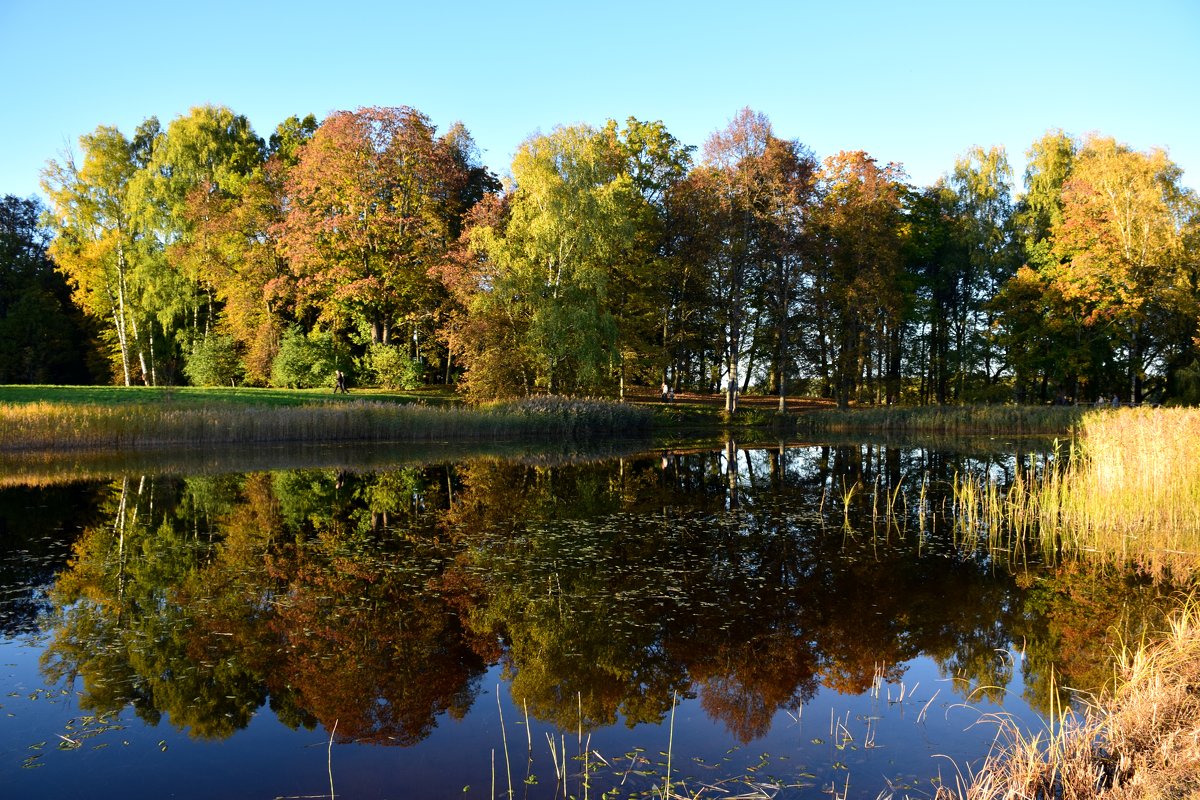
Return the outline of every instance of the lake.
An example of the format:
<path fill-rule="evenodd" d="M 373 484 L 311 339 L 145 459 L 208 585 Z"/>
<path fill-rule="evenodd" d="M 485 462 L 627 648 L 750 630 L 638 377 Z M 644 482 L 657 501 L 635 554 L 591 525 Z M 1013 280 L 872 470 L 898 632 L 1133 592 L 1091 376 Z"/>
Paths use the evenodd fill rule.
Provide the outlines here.
<path fill-rule="evenodd" d="M 926 444 L 876 442 L 684 443 L 649 450 L 620 444 L 587 453 L 562 445 L 517 451 L 328 448 L 150 454 L 139 461 L 81 456 L 68 463 L 10 464 L 0 484 L 0 771 L 5 797 L 176 798 L 604 798 L 661 796 L 665 786 L 683 797 L 926 797 L 970 771 L 994 744 L 1000 718 L 1043 731 L 1050 713 L 1110 679 L 1112 647 L 1155 629 L 1172 606 L 1174 589 L 1118 565 L 1059 559 L 1036 548 L 991 549 L 956 526 L 951 482 L 957 473 L 1008 477 L 1047 458 L 1048 444 L 984 439 Z"/>

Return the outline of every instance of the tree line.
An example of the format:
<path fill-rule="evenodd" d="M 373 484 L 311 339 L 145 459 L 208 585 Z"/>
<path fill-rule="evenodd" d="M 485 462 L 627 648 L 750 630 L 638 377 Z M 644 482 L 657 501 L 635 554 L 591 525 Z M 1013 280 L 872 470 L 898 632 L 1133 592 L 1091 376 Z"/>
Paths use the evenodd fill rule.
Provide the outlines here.
<path fill-rule="evenodd" d="M 1031 145 L 1021 193 L 1002 148 L 971 147 L 932 187 L 912 186 L 902 166 L 854 150 L 819 158 L 798 140 L 781 138 L 765 115 L 745 108 L 697 149 L 675 139 L 660 121 L 563 126 L 522 142 L 503 183 L 482 161 L 469 132 L 457 122 L 443 132 L 413 107 L 375 107 L 286 120 L 265 140 L 228 108 L 204 105 L 165 126 L 150 117 L 129 136 L 105 125 L 80 138 L 80 152 L 49 161 L 42 182 L 49 204 L 37 225 L 33 201 L 5 199 L 0 324 L 35 331 L 31 318 L 61 331 L 24 344 L 25 370 L 7 336 L 0 352 L 0 381 L 75 380 L 86 371 L 107 383 L 328 386 L 339 369 L 360 384 L 392 387 L 449 382 L 475 400 L 543 392 L 623 396 L 627 387 L 666 384 L 678 391 L 724 392 L 731 413 L 740 393 L 813 394 L 849 403 L 1089 400 L 1115 394 L 1127 400 L 1200 399 L 1197 327 L 1200 316 L 1200 203 L 1164 150 L 1140 152 L 1107 137 L 1050 131 Z M 57 299 L 57 313 L 33 311 Z"/>

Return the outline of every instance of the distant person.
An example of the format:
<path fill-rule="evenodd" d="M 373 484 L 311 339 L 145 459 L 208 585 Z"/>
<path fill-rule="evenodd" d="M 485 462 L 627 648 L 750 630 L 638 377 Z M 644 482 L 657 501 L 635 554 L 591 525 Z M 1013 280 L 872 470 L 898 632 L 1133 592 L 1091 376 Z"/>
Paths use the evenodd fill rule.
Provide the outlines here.
<path fill-rule="evenodd" d="M 335 393 L 341 392 L 342 394 L 348 393 L 345 374 L 340 370 L 335 371 Z"/>
<path fill-rule="evenodd" d="M 669 402 L 669 387 L 666 381 L 663 381 L 660 388 L 661 394 L 661 399 L 663 403 Z"/>

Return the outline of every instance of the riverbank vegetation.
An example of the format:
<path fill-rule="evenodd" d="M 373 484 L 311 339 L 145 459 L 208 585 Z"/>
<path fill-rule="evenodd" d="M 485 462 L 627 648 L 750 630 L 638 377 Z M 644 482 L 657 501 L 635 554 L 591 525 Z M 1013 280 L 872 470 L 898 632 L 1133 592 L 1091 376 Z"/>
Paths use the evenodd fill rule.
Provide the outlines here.
<path fill-rule="evenodd" d="M 1194 586 L 1200 577 L 1200 409 L 1121 409 L 1083 414 L 1066 449 L 1017 473 L 1009 486 L 1001 485 L 995 476 L 959 476 L 954 487 L 955 526 L 964 543 L 976 543 L 1004 562 L 1019 558 L 1028 545 L 1051 559 L 1105 562 Z M 1043 732 L 1029 733 L 1002 719 L 1005 742 L 972 776 L 960 776 L 956 790 L 945 788 L 937 795 L 944 800 L 995 800 L 1032 797 L 1107 798 L 1114 800 L 1152 800 L 1200 797 L 1200 650 L 1200 605 L 1193 593 L 1179 608 L 1161 635 L 1123 644 L 1117 655 L 1114 684 L 1076 712 L 1069 710 Z"/>
<path fill-rule="evenodd" d="M 969 147 L 934 186 L 911 186 L 901 163 L 883 164 L 861 150 L 820 155 L 774 128 L 767 116 L 744 108 L 698 148 L 675 139 L 661 122 L 611 120 L 534 134 L 516 150 L 504 188 L 460 123 L 441 129 L 417 109 L 374 107 L 287 119 L 266 139 L 229 108 L 203 105 L 165 124 L 149 117 L 130 134 L 104 125 L 80 137 L 78 153 L 50 160 L 43 175 L 48 207 L 7 197 L 0 219 L 0 383 L 79 381 L 147 385 L 330 386 L 339 371 L 356 387 L 404 388 L 454 384 L 472 401 L 540 394 L 621 397 L 631 388 L 667 386 L 677 392 L 721 393 L 731 414 L 746 396 L 802 394 L 850 404 L 1089 401 L 1118 394 L 1125 400 L 1200 400 L 1196 338 L 1198 202 L 1164 150 L 1137 151 L 1108 137 L 1049 132 L 1030 146 L 1023 191 L 1018 191 L 1003 148 Z"/>
<path fill-rule="evenodd" d="M 1066 435 L 1084 415 L 1085 408 L 1072 406 L 986 405 L 961 406 L 886 406 L 849 409 L 827 409 L 806 415 L 796 423 L 803 429 L 816 432 L 842 432 L 894 434 L 969 435 L 973 434 Z"/>
<path fill-rule="evenodd" d="M 1007 487 L 994 477 L 960 476 L 953 491 L 957 525 L 967 537 L 978 537 L 997 552 L 1014 553 L 1024 548 L 1027 541 L 1052 554 L 1091 558 L 1099 555 L 1123 563 L 1132 562 L 1151 572 L 1171 572 L 1182 578 L 1200 573 L 1200 409 L 1127 409 L 1089 412 L 1081 417 L 1074 436 L 1056 456 L 1018 472 Z"/>
<path fill-rule="evenodd" d="M 1033 735 L 1022 731 L 1009 721 L 1001 722 L 1006 741 L 968 781 L 960 779 L 957 791 L 942 787 L 936 796 L 941 800 L 1006 800 L 1059 797 L 1077 800 L 1156 800 L 1200 797 L 1200 692 L 1200 608 L 1194 595 L 1172 616 L 1168 629 L 1156 638 L 1128 644 L 1117 655 L 1115 685 L 1077 712 L 1069 711 L 1046 730 Z"/>
<path fill-rule="evenodd" d="M 211 445 L 285 442 L 302 443 L 494 440 L 550 437 L 583 438 L 602 436 L 616 438 L 648 435 L 652 416 L 643 408 L 613 402 L 546 397 L 525 399 L 476 407 L 354 400 L 308 402 L 303 405 L 234 403 L 174 403 L 169 398 L 155 402 L 90 403 L 38 402 L 0 405 L 0 450 L 21 450 L 130 449 L 179 445 L 190 447 Z"/>
<path fill-rule="evenodd" d="M 561 409 L 571 409 L 573 436 L 588 428 L 598 434 L 621 431 L 615 420 L 636 419 L 630 431 L 652 431 L 665 441 L 700 436 L 791 436 L 799 432 L 817 434 L 869 432 L 882 435 L 961 436 L 1008 434 L 1066 435 L 1081 413 L 1074 409 L 1036 406 L 869 408 L 838 411 L 829 402 L 808 398 L 787 398 L 787 414 L 778 413 L 776 397 L 754 396 L 742 398 L 739 414 L 726 413 L 723 398 L 714 394 L 680 393 L 665 403 L 656 392 L 630 391 L 624 403 L 599 400 L 582 401 L 544 396 L 519 403 L 470 405 L 448 386 L 410 390 L 359 390 L 343 395 L 328 389 L 280 389 L 241 387 L 83 387 L 0 385 L 0 450 L 43 447 L 53 433 L 62 443 L 55 447 L 124 448 L 155 442 L 253 443 L 275 441 L 303 441 L 311 425 L 322 426 L 321 419 L 343 418 L 314 432 L 314 443 L 345 441 L 386 441 L 390 435 L 405 440 L 479 437 L 480 431 L 466 419 L 495 419 L 496 408 L 521 408 L 526 416 L 559 415 Z M 421 407 L 423 411 L 389 412 L 386 408 L 401 405 Z M 309 408 L 310 423 L 302 423 L 300 408 Z M 425 433 L 415 430 L 422 418 L 431 425 Z M 534 424 L 523 426 L 532 435 L 541 435 Z M 355 409 L 373 409 L 372 414 L 356 415 Z M 397 420 L 406 413 L 410 421 L 401 426 Z M 253 438 L 237 439 L 240 431 Z"/>

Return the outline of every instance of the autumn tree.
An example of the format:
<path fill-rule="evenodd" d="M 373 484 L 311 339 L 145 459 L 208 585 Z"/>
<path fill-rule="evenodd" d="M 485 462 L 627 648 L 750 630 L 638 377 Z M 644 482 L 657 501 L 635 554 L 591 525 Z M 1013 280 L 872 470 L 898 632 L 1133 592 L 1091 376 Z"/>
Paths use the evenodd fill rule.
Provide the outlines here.
<path fill-rule="evenodd" d="M 375 107 L 330 114 L 300 152 L 299 161 L 288 177 L 286 189 L 290 204 L 282 228 L 282 248 L 297 279 L 299 312 L 310 311 L 319 323 L 343 332 L 356 332 L 371 342 L 389 344 L 399 329 L 411 330 L 435 303 L 430 294 L 437 290 L 427 271 L 442 257 L 452 237 L 452 222 L 462 214 L 464 177 L 453 141 L 438 138 L 430 120 L 416 109 Z"/>
<path fill-rule="evenodd" d="M 1078 397 L 1080 376 L 1092 372 L 1092 365 L 1104 361 L 1103 342 L 1082 325 L 1082 318 L 1069 307 L 1054 276 L 1061 261 L 1053 252 L 1052 230 L 1063 223 L 1063 190 L 1078 154 L 1078 142 L 1060 130 L 1048 132 L 1029 148 L 1024 179 L 1025 191 L 1018 197 L 1012 215 L 1014 233 L 1024 262 L 1003 285 L 988 305 L 998 313 L 996 330 L 998 342 L 1010 365 L 1016 399 L 1046 401 L 1052 389 L 1058 395 Z"/>
<path fill-rule="evenodd" d="M 287 200 L 285 186 L 290 170 L 296 165 L 301 149 L 317 128 L 316 118 L 310 115 L 302 119 L 292 116 L 279 125 L 270 138 L 264 162 L 247 177 L 235 172 L 223 190 L 207 181 L 195 185 L 187 192 L 184 216 L 190 236 L 173 248 L 177 263 L 190 265 L 217 303 L 216 320 L 205 319 L 205 336 L 231 337 L 237 344 L 245 381 L 262 386 L 270 381 L 272 363 L 287 325 L 294 322 L 295 283 L 282 250 L 280 236 Z"/>
<path fill-rule="evenodd" d="M 472 251 L 485 259 L 477 262 L 466 328 L 474 332 L 460 354 L 466 367 L 465 388 L 477 397 L 542 389 L 568 393 L 598 391 L 608 381 L 611 368 L 620 360 L 622 322 L 628 347 L 634 344 L 640 311 L 633 300 L 620 294 L 653 259 L 652 234 L 647 232 L 655 217 L 647 205 L 656 191 L 654 169 L 677 170 L 671 164 L 655 166 L 657 146 L 678 158 L 676 147 L 663 133 L 632 123 L 621 136 L 613 123 L 602 130 L 580 125 L 529 138 L 515 155 L 511 170 L 516 186 L 503 202 L 502 214 L 472 230 Z M 639 144 L 637 139 L 647 133 L 656 140 Z M 510 378 L 501 385 L 494 380 L 499 374 Z"/>
<path fill-rule="evenodd" d="M 978 396 L 988 397 L 988 387 L 995 384 L 1006 365 L 1001 354 L 995 352 L 991 336 L 995 320 L 989 302 L 1015 268 L 1010 225 L 1012 206 L 1010 195 L 1011 172 L 1004 149 L 1000 146 L 986 149 L 974 145 L 957 161 L 948 184 L 955 194 L 960 223 L 958 229 L 963 249 L 952 295 L 956 302 L 945 310 L 950 323 L 954 362 L 955 397 L 966 399 L 970 383 L 975 385 Z"/>
<path fill-rule="evenodd" d="M 224 107 L 200 106 L 173 120 L 156 139 L 151 160 L 135 177 L 131 187 L 142 226 L 165 245 L 166 261 L 154 280 L 158 321 L 185 359 L 192 357 L 215 329 L 219 308 L 218 287 L 226 273 L 220 269 L 222 243 L 214 236 L 213 223 L 226 204 L 236 204 L 264 162 L 264 144 L 244 117 Z"/>
<path fill-rule="evenodd" d="M 764 157 L 773 132 L 767 116 L 744 107 L 724 129 L 711 135 L 704 146 L 705 184 L 717 197 L 719 213 L 720 246 L 709 261 L 713 288 L 717 294 L 715 306 L 720 327 L 726 413 L 735 413 L 740 389 L 739 372 L 742 365 L 745 329 L 748 320 L 752 320 L 752 303 L 758 292 L 763 258 L 765 232 L 761 210 L 764 200 L 764 187 L 758 167 Z"/>
<path fill-rule="evenodd" d="M 805 278 L 810 275 L 816 249 L 815 220 L 819 164 L 813 155 L 799 143 L 771 137 L 764 155 L 763 174 L 766 185 L 766 214 L 770 223 L 767 227 L 764 256 L 767 262 L 764 298 L 769 325 L 766 337 L 774 340 L 770 358 L 770 382 L 775 385 L 779 401 L 778 411 L 785 414 L 789 380 L 797 359 L 793 351 L 793 329 L 798 321 L 796 305 Z"/>
<path fill-rule="evenodd" d="M 629 176 L 635 195 L 629 211 L 634 215 L 632 235 L 625 243 L 623 253 L 615 260 L 607 305 L 616 320 L 619 395 L 623 400 L 627 378 L 631 375 L 638 382 L 658 384 L 669 371 L 668 341 L 675 333 L 676 322 L 671 315 L 678 301 L 677 294 L 687 280 L 686 270 L 681 271 L 671 232 L 671 195 L 684 179 L 691 164 L 691 148 L 682 144 L 669 133 L 661 121 L 645 122 L 630 117 L 620 131 L 615 121 L 609 120 L 601 134 L 620 155 L 623 171 Z"/>
<path fill-rule="evenodd" d="M 865 388 L 876 399 L 896 400 L 900 362 L 898 356 L 905 298 L 901 290 L 901 207 L 904 172 L 898 164 L 880 165 L 863 151 L 843 152 L 825 160 L 821 174 L 822 198 L 817 216 L 823 250 L 814 268 L 808 298 L 813 332 L 808 355 L 832 396 L 844 407 Z"/>
<path fill-rule="evenodd" d="M 1040 373 L 1043 388 L 1051 383 L 1077 397 L 1116 390 L 1139 403 L 1149 379 L 1159 395 L 1173 385 L 1173 377 L 1194 361 L 1197 311 L 1195 255 L 1188 238 L 1197 221 L 1197 197 L 1180 184 L 1181 171 L 1160 149 L 1142 153 L 1108 138 L 1093 136 L 1080 143 L 1054 131 L 1034 144 L 1018 219 L 1025 234 L 1026 266 L 1006 285 L 998 298 L 1007 345 L 1026 373 Z"/>
<path fill-rule="evenodd" d="M 672 388 L 702 388 L 709 391 L 719 380 L 720 356 L 718 322 L 715 306 L 714 275 L 710 267 L 711 255 L 718 251 L 721 239 L 719 199 L 712 186 L 711 170 L 692 169 L 686 177 L 672 186 L 666 197 L 666 238 L 665 242 L 663 315 L 661 338 Z"/>
<path fill-rule="evenodd" d="M 1086 140 L 1063 192 L 1063 220 L 1053 229 L 1055 254 L 1065 263 L 1060 276 L 1064 297 L 1082 309 L 1086 324 L 1109 327 L 1120 351 L 1125 373 L 1125 391 L 1133 402 L 1141 402 L 1147 374 L 1175 371 L 1195 358 L 1193 339 L 1196 329 L 1195 264 L 1190 262 L 1184 247 L 1184 227 L 1195 223 L 1198 205 L 1194 194 L 1180 185 L 1181 171 L 1161 149 L 1141 154 L 1108 138 L 1092 137 Z"/>
<path fill-rule="evenodd" d="M 43 173 L 43 187 L 52 205 L 46 220 L 55 237 L 49 252 L 71 283 L 75 302 L 90 316 L 104 321 L 103 338 L 122 383 L 130 386 L 136 378 L 149 385 L 156 382 L 155 335 L 153 328 L 156 278 L 161 275 L 162 253 L 160 242 L 147 235 L 136 219 L 138 209 L 131 192 L 131 182 L 151 156 L 157 121 L 152 119 L 143 124 L 132 142 L 116 128 L 103 126 L 81 137 L 82 165 L 69 153 L 60 160 L 51 160 Z"/>

